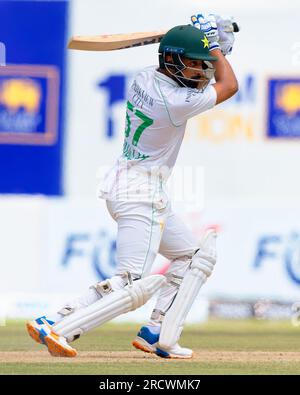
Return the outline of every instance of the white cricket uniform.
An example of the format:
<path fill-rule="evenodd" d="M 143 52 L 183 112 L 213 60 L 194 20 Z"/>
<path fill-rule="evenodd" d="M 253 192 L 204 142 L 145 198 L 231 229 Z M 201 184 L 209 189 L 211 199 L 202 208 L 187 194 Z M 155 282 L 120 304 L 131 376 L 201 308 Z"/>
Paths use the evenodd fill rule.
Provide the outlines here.
<path fill-rule="evenodd" d="M 99 190 L 99 197 L 106 199 L 108 209 L 112 217 L 116 220 L 118 225 L 117 246 L 117 275 L 128 271 L 137 277 L 148 275 L 157 253 L 161 254 L 171 261 L 170 272 L 176 276 L 182 277 L 197 246 L 197 242 L 191 232 L 179 218 L 173 212 L 165 188 L 165 184 L 175 163 L 184 135 L 188 119 L 213 107 L 216 102 L 216 92 L 213 86 L 209 86 L 202 92 L 194 89 L 181 87 L 172 79 L 156 70 L 156 67 L 148 67 L 137 74 L 128 92 L 127 103 L 125 135 L 123 152 L 115 165 L 108 173 Z M 172 294 L 173 290 L 166 288 L 162 293 Z M 165 310 L 162 305 L 160 310 Z"/>

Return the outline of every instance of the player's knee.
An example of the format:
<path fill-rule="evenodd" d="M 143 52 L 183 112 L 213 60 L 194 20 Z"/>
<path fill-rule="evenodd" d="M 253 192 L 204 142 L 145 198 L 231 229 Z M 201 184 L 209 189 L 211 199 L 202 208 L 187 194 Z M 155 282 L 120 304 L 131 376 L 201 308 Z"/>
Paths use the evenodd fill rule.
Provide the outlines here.
<path fill-rule="evenodd" d="M 185 273 L 189 267 L 192 258 L 194 254 L 195 250 L 194 249 L 187 253 L 186 255 L 177 257 L 173 259 L 172 260 L 170 266 L 167 271 L 166 274 L 174 274 L 178 276 L 183 277 Z"/>
<path fill-rule="evenodd" d="M 97 293 L 102 297 L 103 297 L 114 291 L 119 290 L 123 288 L 127 285 L 128 281 L 125 280 L 122 276 L 116 275 L 108 279 L 96 283 L 91 286 L 91 288 L 94 288 Z"/>
<path fill-rule="evenodd" d="M 103 297 L 111 293 L 111 292 L 123 289 L 127 284 L 131 284 L 135 280 L 140 279 L 140 276 L 131 274 L 130 272 L 126 272 L 118 274 L 108 279 L 98 282 L 90 288 L 94 288 L 97 293 L 102 297 Z"/>

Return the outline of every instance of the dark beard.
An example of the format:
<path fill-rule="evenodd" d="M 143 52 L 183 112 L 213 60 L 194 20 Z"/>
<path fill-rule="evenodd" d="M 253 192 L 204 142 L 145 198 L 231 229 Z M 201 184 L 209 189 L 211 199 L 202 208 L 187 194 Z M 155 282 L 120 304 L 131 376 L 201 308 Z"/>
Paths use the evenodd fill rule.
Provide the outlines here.
<path fill-rule="evenodd" d="M 184 86 L 194 89 L 198 89 L 199 81 L 192 81 L 190 80 L 182 79 L 182 82 L 185 84 L 180 86 Z M 181 83 L 181 80 L 180 81 Z"/>
<path fill-rule="evenodd" d="M 172 75 L 172 77 L 171 77 L 174 81 L 178 83 L 179 86 L 184 87 L 188 87 L 194 89 L 199 89 L 198 86 L 198 85 L 200 81 L 193 81 L 183 78 L 176 78 L 176 77 Z"/>

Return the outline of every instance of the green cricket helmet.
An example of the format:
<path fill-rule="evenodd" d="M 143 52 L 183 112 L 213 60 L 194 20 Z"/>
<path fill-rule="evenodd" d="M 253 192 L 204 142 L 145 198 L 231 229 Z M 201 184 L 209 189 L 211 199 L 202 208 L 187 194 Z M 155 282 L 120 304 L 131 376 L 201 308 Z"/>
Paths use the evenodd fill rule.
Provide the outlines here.
<path fill-rule="evenodd" d="M 183 56 L 191 59 L 212 61 L 218 59 L 211 55 L 209 51 L 209 42 L 207 38 L 203 32 L 199 29 L 193 26 L 189 25 L 181 25 L 173 28 L 168 31 L 163 37 L 160 43 L 159 49 L 159 53 L 169 52 L 174 53 L 178 53 Z"/>
<path fill-rule="evenodd" d="M 164 35 L 160 43 L 159 50 L 159 63 L 161 69 L 167 69 L 168 71 L 177 81 L 182 86 L 195 88 L 202 79 L 185 78 L 182 73 L 182 71 L 188 68 L 182 61 L 182 57 L 197 60 L 202 60 L 203 70 L 203 76 L 202 81 L 205 81 L 205 86 L 201 88 L 204 90 L 215 73 L 211 61 L 217 60 L 217 57 L 211 55 L 209 49 L 209 41 L 203 32 L 199 29 L 190 25 L 181 25 L 173 28 Z M 166 62 L 166 56 L 171 55 L 172 62 Z"/>

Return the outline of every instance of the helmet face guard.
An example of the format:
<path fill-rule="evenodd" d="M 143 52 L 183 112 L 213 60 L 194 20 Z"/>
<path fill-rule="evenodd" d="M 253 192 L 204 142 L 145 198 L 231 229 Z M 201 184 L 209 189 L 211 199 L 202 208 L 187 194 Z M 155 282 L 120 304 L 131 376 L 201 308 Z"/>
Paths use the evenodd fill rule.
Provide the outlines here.
<path fill-rule="evenodd" d="M 211 62 L 206 60 L 202 60 L 202 68 L 198 68 L 186 66 L 183 61 L 180 54 L 181 53 L 169 52 L 164 51 L 162 54 L 161 66 L 167 70 L 177 81 L 181 86 L 201 90 L 199 91 L 203 92 L 211 80 L 214 76 L 214 72 L 215 70 Z M 185 70 L 189 70 L 193 71 L 197 74 L 201 73 L 201 77 L 186 77 L 182 72 Z M 172 62 L 166 61 L 166 56 L 171 56 Z"/>
<path fill-rule="evenodd" d="M 159 52 L 160 67 L 167 70 L 171 77 L 177 81 L 181 86 L 195 88 L 203 91 L 214 76 L 214 69 L 212 62 L 218 59 L 209 52 L 209 41 L 203 32 L 193 26 L 187 25 L 179 25 L 169 30 L 163 37 L 160 43 Z M 185 65 L 183 57 L 191 60 L 202 61 L 202 68 L 193 68 Z M 185 70 L 189 70 L 188 74 L 192 77 L 187 77 L 183 74 Z M 170 56 L 171 61 L 167 60 L 167 56 Z M 191 72 L 194 71 L 195 75 Z"/>

